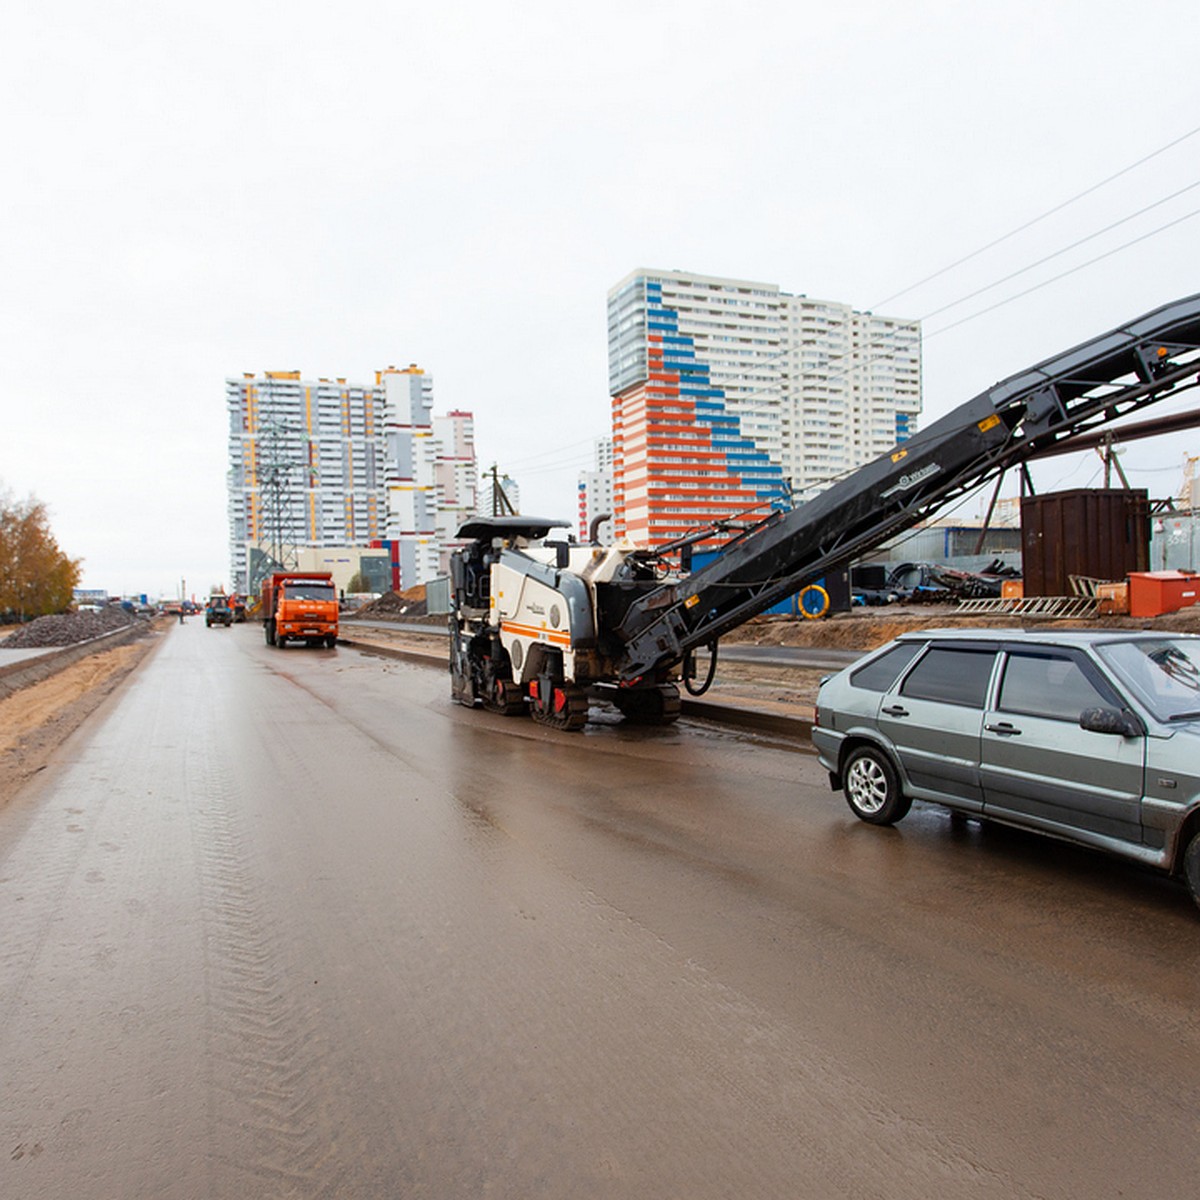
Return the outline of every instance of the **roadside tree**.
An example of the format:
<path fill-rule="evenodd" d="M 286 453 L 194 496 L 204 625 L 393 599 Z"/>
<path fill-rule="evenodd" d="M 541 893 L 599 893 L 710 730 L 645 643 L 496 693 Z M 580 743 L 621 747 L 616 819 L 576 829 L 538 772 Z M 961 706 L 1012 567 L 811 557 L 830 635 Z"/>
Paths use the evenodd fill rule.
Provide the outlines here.
<path fill-rule="evenodd" d="M 82 560 L 68 558 L 59 547 L 51 531 L 46 505 L 32 496 L 23 501 L 15 502 L 9 492 L 0 492 L 0 618 L 23 620 L 66 610 L 72 601 L 73 591 L 80 579 Z"/>

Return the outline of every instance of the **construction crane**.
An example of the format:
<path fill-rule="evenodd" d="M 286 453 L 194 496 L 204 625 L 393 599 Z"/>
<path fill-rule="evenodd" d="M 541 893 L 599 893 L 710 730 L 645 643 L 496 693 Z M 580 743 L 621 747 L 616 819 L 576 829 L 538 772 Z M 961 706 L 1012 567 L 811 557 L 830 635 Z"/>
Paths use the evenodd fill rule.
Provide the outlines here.
<path fill-rule="evenodd" d="M 794 510 L 775 513 L 737 533 L 713 561 L 692 573 L 669 572 L 664 555 L 681 545 L 646 549 L 625 541 L 608 547 L 545 540 L 560 522 L 520 516 L 473 519 L 458 534 L 471 543 L 452 557 L 451 670 L 454 698 L 506 714 L 525 713 L 554 728 L 576 730 L 586 725 L 589 695 L 610 699 L 628 719 L 651 722 L 672 721 L 680 709 L 679 683 L 691 684 L 694 651 L 708 646 L 714 657 L 721 636 L 1019 463 L 1069 447 L 1072 440 L 1157 402 L 1179 395 L 1200 383 L 1200 294 L 1161 307 L 1001 381 Z M 711 538 L 713 531 L 704 529 L 684 542 Z"/>

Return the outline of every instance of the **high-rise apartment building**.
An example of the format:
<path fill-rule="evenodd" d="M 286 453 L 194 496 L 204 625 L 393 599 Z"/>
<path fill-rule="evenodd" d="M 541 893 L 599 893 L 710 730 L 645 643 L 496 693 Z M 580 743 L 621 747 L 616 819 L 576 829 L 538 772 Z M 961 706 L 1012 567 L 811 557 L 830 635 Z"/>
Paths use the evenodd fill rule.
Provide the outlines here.
<path fill-rule="evenodd" d="M 458 529 L 475 514 L 477 499 L 477 466 L 474 444 L 473 413 L 460 411 L 451 411 L 445 415 L 433 417 L 433 435 L 438 447 L 435 471 L 437 490 L 437 535 L 441 548 L 439 568 L 444 575 L 448 570 L 448 555 L 457 542 Z"/>
<path fill-rule="evenodd" d="M 238 590 L 254 590 L 259 575 L 277 561 L 288 567 L 300 550 L 347 546 L 382 546 L 390 552 L 393 578 L 407 588 L 437 576 L 443 544 L 458 511 L 473 509 L 475 469 L 470 413 L 456 413 L 434 419 L 432 378 L 415 365 L 376 372 L 374 384 L 354 384 L 343 378 L 304 380 L 297 370 L 226 379 L 226 399 L 230 422 L 228 491 L 231 577 Z"/>
<path fill-rule="evenodd" d="M 613 477 L 613 439 L 600 437 L 595 444 L 595 461 L 592 469 L 579 473 L 577 488 L 577 505 L 578 537 L 582 542 L 589 537 L 593 520 L 607 514 L 610 518 L 614 512 Z M 603 521 L 596 532 L 600 543 L 609 543 L 613 537 L 612 519 Z"/>
<path fill-rule="evenodd" d="M 779 463 L 781 419 L 778 397 L 763 401 L 777 373 L 781 321 L 777 288 L 681 274 L 637 270 L 610 291 L 608 299 L 609 380 L 613 403 L 615 532 L 649 544 L 663 544 L 709 522 L 761 516 L 787 496 Z"/>
<path fill-rule="evenodd" d="M 921 330 L 918 322 L 855 311 L 850 305 L 798 296 L 784 296 L 782 353 L 778 364 L 782 431 L 781 464 L 798 500 L 809 498 L 828 483 L 884 453 L 913 435 L 921 408 Z"/>
<path fill-rule="evenodd" d="M 835 477 L 911 436 L 920 407 L 920 332 L 918 323 L 856 312 L 849 306 L 790 295 L 774 284 L 639 268 L 611 289 L 608 296 L 609 383 L 613 398 L 614 492 L 618 532 L 657 545 L 713 521 L 763 516 L 768 508 L 810 496 Z"/>

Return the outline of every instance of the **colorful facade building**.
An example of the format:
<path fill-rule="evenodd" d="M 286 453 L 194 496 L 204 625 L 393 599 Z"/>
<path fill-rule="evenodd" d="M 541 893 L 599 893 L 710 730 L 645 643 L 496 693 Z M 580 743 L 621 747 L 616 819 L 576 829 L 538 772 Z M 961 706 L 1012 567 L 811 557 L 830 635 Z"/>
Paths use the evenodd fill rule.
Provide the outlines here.
<path fill-rule="evenodd" d="M 613 477 L 616 533 L 656 546 L 718 521 L 744 524 L 814 493 L 840 471 L 853 468 L 912 434 L 920 407 L 919 326 L 783 293 L 775 284 L 638 268 L 609 291 L 608 299 L 609 384 L 613 402 Z"/>

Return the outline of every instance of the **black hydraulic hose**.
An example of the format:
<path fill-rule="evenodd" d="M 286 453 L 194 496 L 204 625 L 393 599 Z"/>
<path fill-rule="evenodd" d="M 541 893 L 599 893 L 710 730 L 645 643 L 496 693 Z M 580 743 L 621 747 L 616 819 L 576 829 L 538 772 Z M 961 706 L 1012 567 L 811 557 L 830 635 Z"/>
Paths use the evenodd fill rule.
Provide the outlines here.
<path fill-rule="evenodd" d="M 683 662 L 682 675 L 684 687 L 691 696 L 701 696 L 709 689 L 714 681 L 718 658 L 718 641 L 714 640 L 707 647 L 710 656 L 708 670 L 703 684 L 698 687 L 694 687 L 695 669 L 695 650 L 687 651 Z"/>

